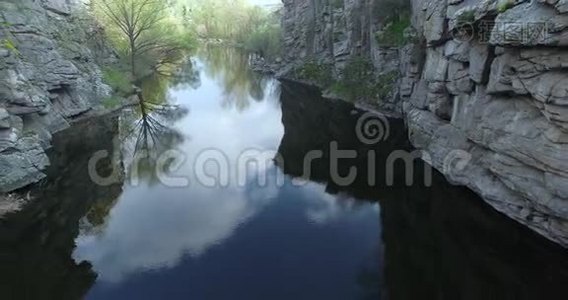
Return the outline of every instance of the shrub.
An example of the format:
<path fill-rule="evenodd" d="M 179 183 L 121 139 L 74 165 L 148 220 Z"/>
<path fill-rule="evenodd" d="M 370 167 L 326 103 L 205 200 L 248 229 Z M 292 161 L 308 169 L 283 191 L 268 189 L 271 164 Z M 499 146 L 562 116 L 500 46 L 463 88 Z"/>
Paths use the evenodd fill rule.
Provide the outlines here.
<path fill-rule="evenodd" d="M 368 81 L 368 77 L 372 74 L 373 70 L 373 66 L 369 59 L 364 57 L 359 56 L 355 56 L 350 59 L 347 63 L 342 71 L 342 77 L 343 81 L 349 84 L 357 85 L 364 81 Z"/>
<path fill-rule="evenodd" d="M 258 53 L 263 57 L 268 58 L 274 58 L 280 55 L 281 45 L 281 30 L 279 25 L 264 25 L 256 29 L 248 35 L 247 39 L 244 41 L 244 45 L 247 50 L 252 51 Z"/>
<path fill-rule="evenodd" d="M 375 85 L 374 91 L 378 97 L 380 99 L 384 99 L 390 96 L 390 94 L 392 91 L 396 83 L 399 76 L 399 73 L 396 71 L 392 71 L 378 76 L 377 81 Z"/>
<path fill-rule="evenodd" d="M 400 18 L 386 25 L 383 31 L 377 32 L 376 37 L 378 44 L 384 46 L 400 46 L 404 45 L 407 41 L 404 34 L 405 30 L 411 25 L 410 17 L 406 16 L 401 16 Z"/>
<path fill-rule="evenodd" d="M 110 67 L 103 70 L 103 78 L 104 82 L 108 84 L 114 91 L 120 95 L 125 96 L 131 94 L 133 90 L 130 78 L 127 72 L 121 70 L 117 68 L 110 68 Z"/>
<path fill-rule="evenodd" d="M 373 96 L 373 66 L 369 59 L 363 57 L 358 56 L 350 58 L 341 73 L 341 78 L 330 87 L 330 90 L 335 93 L 352 101 L 364 98 L 368 98 Z"/>
<path fill-rule="evenodd" d="M 113 96 L 103 100 L 102 103 L 103 107 L 107 109 L 111 109 L 115 108 L 119 106 L 121 101 L 119 97 Z"/>
<path fill-rule="evenodd" d="M 333 83 L 333 74 L 331 66 L 328 64 L 312 61 L 304 63 L 301 67 L 296 70 L 296 74 L 299 78 L 308 80 L 313 81 L 321 86 L 326 87 Z"/>
<path fill-rule="evenodd" d="M 461 13 L 457 18 L 457 26 L 460 27 L 469 24 L 473 24 L 471 23 L 475 22 L 475 12 L 472 10 L 468 10 L 461 12 Z"/>

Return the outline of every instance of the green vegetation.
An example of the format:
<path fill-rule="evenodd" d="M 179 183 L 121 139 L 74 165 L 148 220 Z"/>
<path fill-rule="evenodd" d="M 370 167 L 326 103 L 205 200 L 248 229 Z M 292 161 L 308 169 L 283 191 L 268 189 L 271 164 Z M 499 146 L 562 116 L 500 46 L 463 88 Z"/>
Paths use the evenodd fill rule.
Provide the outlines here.
<path fill-rule="evenodd" d="M 298 78 L 311 81 L 323 88 L 327 89 L 338 96 L 350 101 L 368 100 L 375 99 L 384 99 L 389 97 L 399 76 L 398 72 L 394 71 L 375 76 L 373 66 L 369 59 L 365 57 L 357 56 L 351 58 L 341 71 L 338 79 L 333 78 L 333 71 L 331 66 L 327 64 L 311 61 L 298 68 L 295 73 Z"/>
<path fill-rule="evenodd" d="M 457 18 L 457 26 L 460 27 L 469 24 L 473 24 L 471 23 L 475 22 L 475 12 L 472 10 L 467 10 L 460 13 Z"/>
<path fill-rule="evenodd" d="M 397 81 L 400 73 L 396 71 L 392 71 L 387 73 L 379 75 L 375 84 L 374 89 L 379 99 L 384 99 L 390 97 L 394 87 Z"/>
<path fill-rule="evenodd" d="M 258 54 L 263 57 L 268 58 L 274 58 L 280 55 L 281 44 L 281 34 L 279 25 L 274 25 L 266 24 L 259 27 L 250 34 L 243 42 L 244 48 L 250 51 Z"/>
<path fill-rule="evenodd" d="M 16 45 L 12 39 L 6 38 L 1 40 L 1 46 L 5 48 L 14 54 L 19 56 L 20 54 L 19 50 L 18 50 Z"/>
<path fill-rule="evenodd" d="M 249 55 L 244 51 L 237 51 L 228 47 L 212 45 L 200 49 L 198 56 L 203 60 L 209 61 L 204 67 L 203 72 L 220 83 L 223 88 L 222 102 L 221 105 L 226 108 L 234 108 L 241 111 L 249 107 L 251 100 L 256 101 L 262 101 L 265 97 L 266 88 L 269 82 L 265 76 L 251 70 L 249 66 Z"/>
<path fill-rule="evenodd" d="M 172 12 L 173 7 L 171 2 L 159 0 L 94 0 L 93 11 L 100 24 L 105 24 L 106 33 L 123 58 L 128 61 L 133 81 L 155 72 L 169 73 L 178 61 L 182 59 L 186 51 L 192 47 L 191 34 L 185 30 L 181 19 L 175 18 Z"/>
<path fill-rule="evenodd" d="M 12 53 L 18 56 L 20 55 L 16 42 L 14 40 L 13 35 L 9 32 L 10 31 L 6 28 L 12 25 L 8 22 L 4 21 L 0 22 L 0 36 L 4 36 L 0 40 L 0 47 L 2 47 L 6 49 Z"/>
<path fill-rule="evenodd" d="M 379 45 L 383 46 L 394 47 L 401 46 L 408 42 L 405 38 L 405 30 L 411 26 L 411 5 L 409 0 L 377 0 L 373 8 L 373 12 L 374 14 L 382 25 L 382 29 L 374 34 Z"/>
<path fill-rule="evenodd" d="M 121 100 L 120 98 L 115 96 L 111 96 L 111 97 L 104 99 L 102 102 L 103 107 L 107 109 L 112 109 L 118 107 L 120 104 Z"/>
<path fill-rule="evenodd" d="M 500 1 L 497 8 L 499 13 L 503 13 L 516 5 L 514 0 L 500 0 Z"/>
<path fill-rule="evenodd" d="M 276 58 L 280 53 L 281 45 L 280 18 L 279 14 L 259 7 L 250 5 L 245 0 L 206 0 L 197 2 L 187 2 L 191 22 L 198 36 L 211 40 L 217 40 L 229 44 L 241 46 L 249 51 L 257 54 L 262 57 L 269 58 Z"/>
<path fill-rule="evenodd" d="M 377 42 L 382 46 L 392 46 L 392 47 L 404 45 L 407 41 L 404 34 L 405 30 L 411 25 L 410 18 L 409 16 L 401 16 L 400 18 L 393 21 L 387 24 L 382 31 L 377 32 L 376 35 Z"/>
<path fill-rule="evenodd" d="M 332 86 L 332 91 L 351 100 L 356 100 L 362 98 L 372 97 L 374 93 L 374 88 L 372 79 L 373 75 L 373 66 L 368 58 L 360 57 L 352 57 L 347 63 L 343 70 L 342 69 L 340 80 Z"/>
<path fill-rule="evenodd" d="M 321 86 L 326 87 L 333 84 L 333 71 L 331 65 L 319 62 L 313 61 L 309 61 L 305 63 L 295 71 L 297 77 L 307 80 L 312 81 L 317 84 Z"/>
<path fill-rule="evenodd" d="M 133 90 L 130 76 L 127 75 L 128 73 L 118 68 L 107 67 L 107 68 L 103 70 L 103 80 L 118 94 L 122 96 L 127 96 L 133 92 Z"/>

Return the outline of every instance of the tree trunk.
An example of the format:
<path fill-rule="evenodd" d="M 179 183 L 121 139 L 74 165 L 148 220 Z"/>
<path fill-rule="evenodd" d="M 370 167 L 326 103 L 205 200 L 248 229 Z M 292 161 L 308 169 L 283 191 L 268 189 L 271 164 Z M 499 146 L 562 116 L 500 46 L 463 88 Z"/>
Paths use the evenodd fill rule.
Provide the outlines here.
<path fill-rule="evenodd" d="M 135 43 L 133 39 L 131 37 L 130 39 L 130 57 L 132 80 L 134 81 L 136 80 L 136 76 L 135 67 L 136 66 L 135 59 Z"/>

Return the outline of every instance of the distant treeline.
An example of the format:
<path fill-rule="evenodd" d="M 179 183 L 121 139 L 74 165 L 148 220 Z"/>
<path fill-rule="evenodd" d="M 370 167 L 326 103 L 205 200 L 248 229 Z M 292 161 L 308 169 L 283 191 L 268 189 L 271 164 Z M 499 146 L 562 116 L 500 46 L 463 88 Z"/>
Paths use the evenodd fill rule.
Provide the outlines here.
<path fill-rule="evenodd" d="M 266 58 L 273 58 L 279 55 L 281 38 L 280 31 L 279 11 L 273 11 L 248 4 L 245 0 L 206 0 L 200 1 L 188 0 L 92 0 L 89 9 L 118 51 L 133 81 L 154 73 L 170 73 L 187 52 L 196 46 L 199 40 L 212 39 L 239 46 Z"/>
<path fill-rule="evenodd" d="M 189 26 L 193 27 L 196 34 L 200 37 L 210 39 L 216 39 L 231 43 L 236 44 L 265 57 L 270 58 L 278 56 L 280 51 L 281 32 L 280 31 L 280 15 L 278 10 L 271 10 L 248 4 L 245 0 L 206 0 L 202 1 L 182 0 L 174 0 L 182 17 Z"/>

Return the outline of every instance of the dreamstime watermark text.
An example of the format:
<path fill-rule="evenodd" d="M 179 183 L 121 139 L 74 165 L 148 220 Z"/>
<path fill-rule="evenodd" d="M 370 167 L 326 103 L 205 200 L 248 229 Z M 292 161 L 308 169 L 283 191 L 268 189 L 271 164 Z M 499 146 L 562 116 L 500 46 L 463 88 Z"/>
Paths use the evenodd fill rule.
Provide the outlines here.
<path fill-rule="evenodd" d="M 393 147 L 389 141 L 391 130 L 389 119 L 384 115 L 369 112 L 361 115 L 356 122 L 354 132 L 361 146 L 356 149 L 341 148 L 339 141 L 330 141 L 324 148 L 307 151 L 300 160 L 296 156 L 293 162 L 287 161 L 284 156 L 276 151 L 256 148 L 243 149 L 236 157 L 228 155 L 223 149 L 207 148 L 190 155 L 178 149 L 169 149 L 154 157 L 147 151 L 137 151 L 130 163 L 126 179 L 122 178 L 121 164 L 115 164 L 112 171 L 101 174 L 98 167 L 116 159 L 107 149 L 94 152 L 89 161 L 88 168 L 90 178 L 96 185 L 107 186 L 119 183 L 123 180 L 133 186 L 140 185 L 143 177 L 149 174 L 154 180 L 167 187 L 177 188 L 198 185 L 209 188 L 222 188 L 230 186 L 245 186 L 254 181 L 260 186 L 274 185 L 281 186 L 286 182 L 284 173 L 277 171 L 271 175 L 269 171 L 278 169 L 272 167 L 276 166 L 284 168 L 287 163 L 293 163 L 295 167 L 301 166 L 301 174 L 291 180 L 293 185 L 300 186 L 305 184 L 316 175 L 316 171 L 327 173 L 328 180 L 336 185 L 345 187 L 363 179 L 370 186 L 393 186 L 403 181 L 406 186 L 417 184 L 432 186 L 432 155 L 422 150 L 412 150 L 394 149 L 385 156 L 385 151 L 378 151 L 385 147 Z M 446 174 L 458 175 L 465 170 L 472 158 L 471 154 L 463 150 L 457 149 L 448 152 L 441 161 L 441 171 Z"/>

